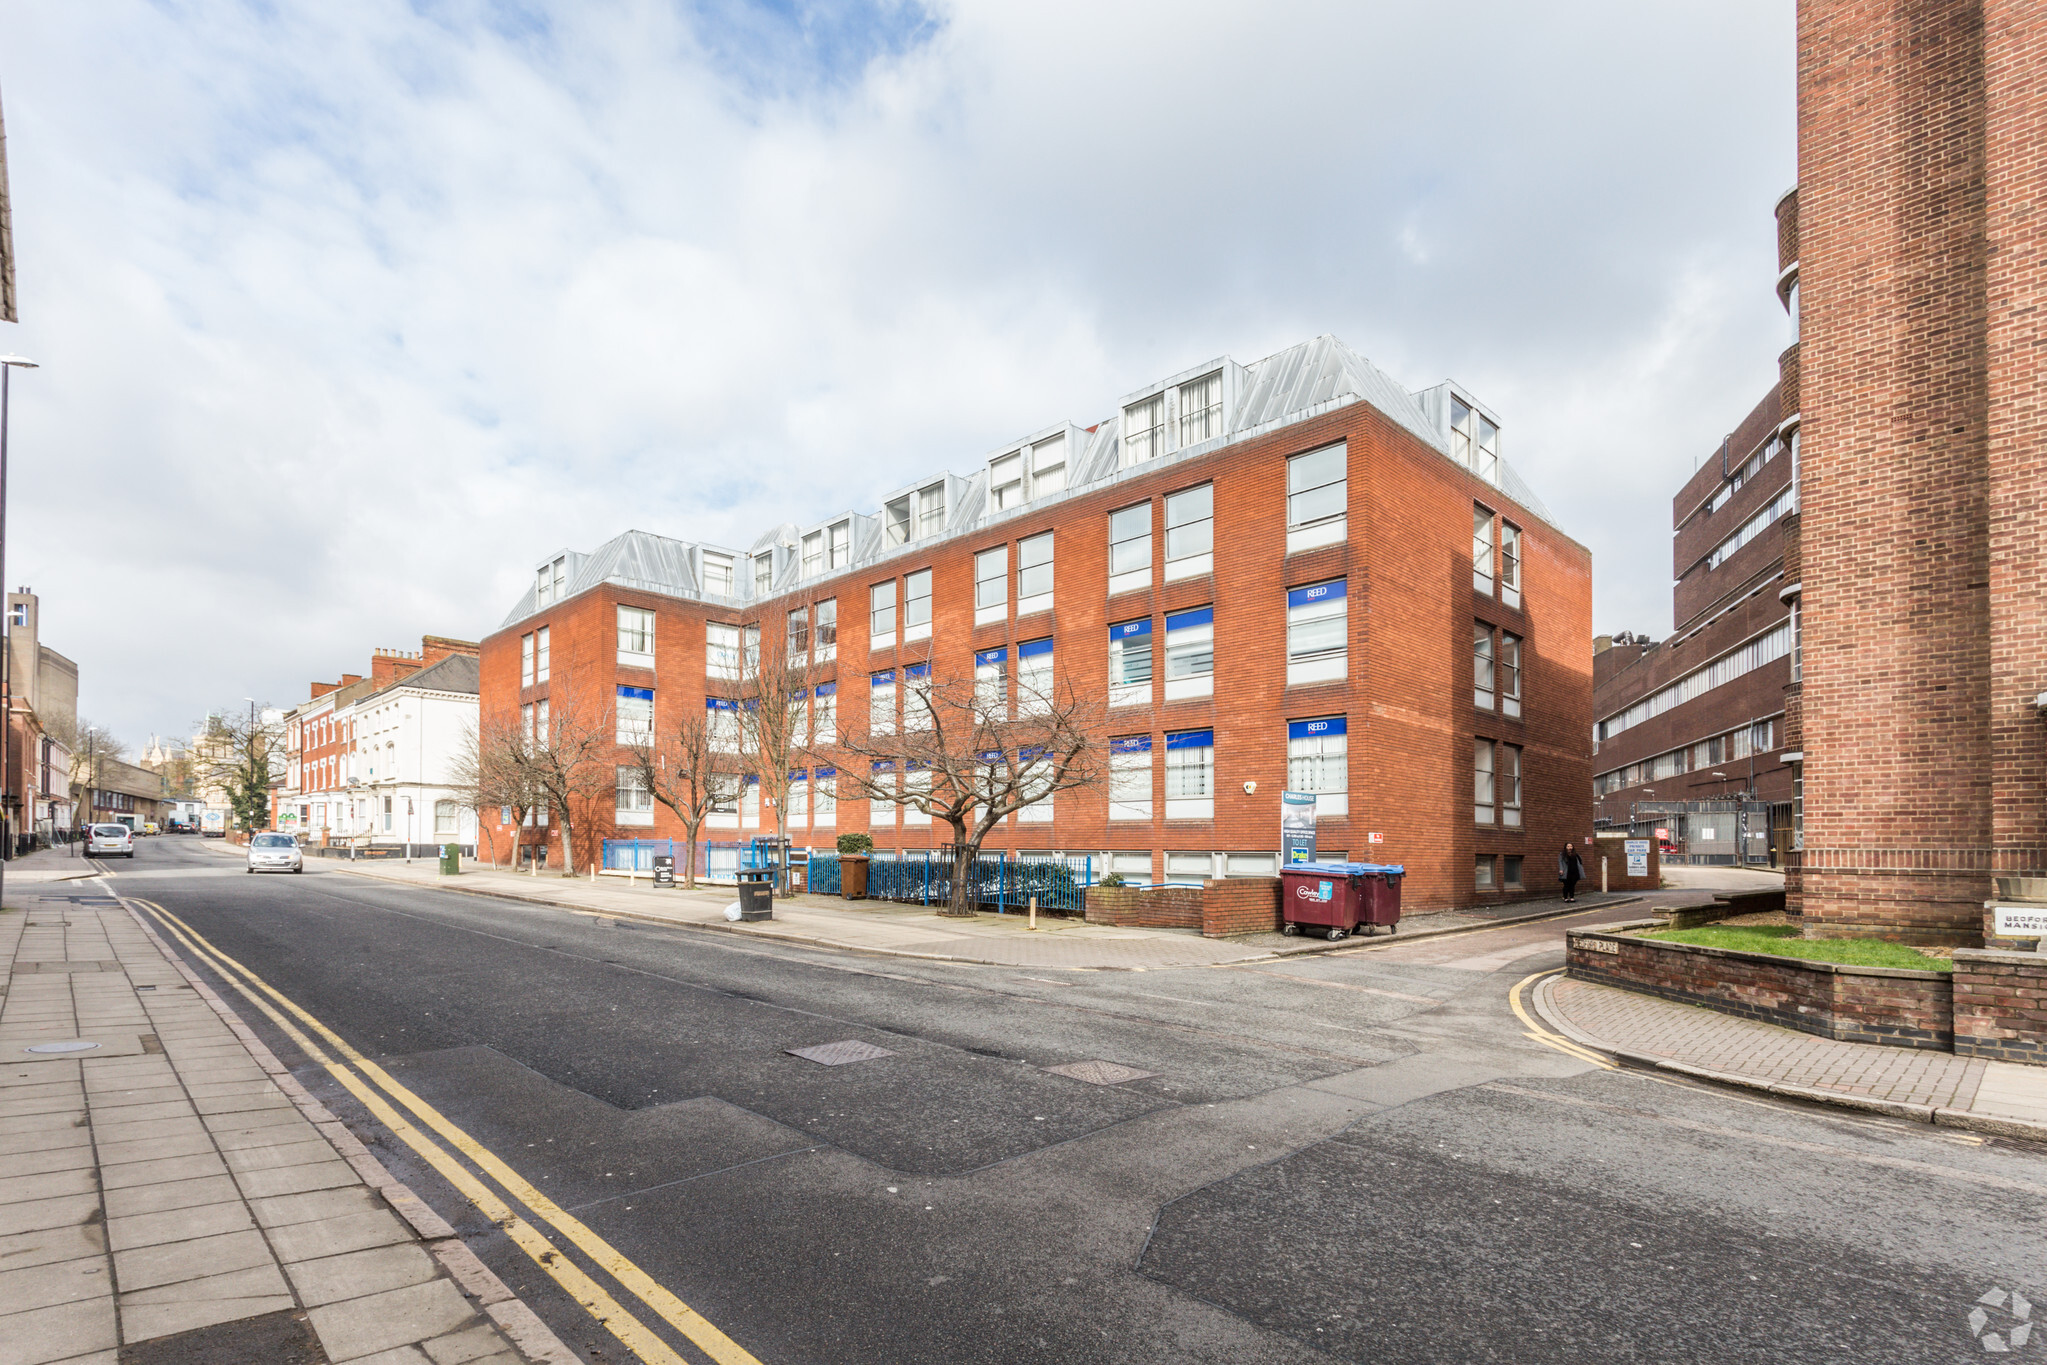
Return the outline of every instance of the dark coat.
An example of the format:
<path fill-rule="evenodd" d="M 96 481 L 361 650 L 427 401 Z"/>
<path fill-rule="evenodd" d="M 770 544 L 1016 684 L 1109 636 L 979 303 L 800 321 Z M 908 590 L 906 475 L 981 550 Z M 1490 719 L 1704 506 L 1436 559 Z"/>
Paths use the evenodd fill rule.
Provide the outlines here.
<path fill-rule="evenodd" d="M 1567 852 L 1560 852 L 1558 862 L 1558 878 L 1563 881 L 1571 881 L 1582 880 L 1584 873 L 1583 863 L 1576 851 L 1572 850 Z"/>

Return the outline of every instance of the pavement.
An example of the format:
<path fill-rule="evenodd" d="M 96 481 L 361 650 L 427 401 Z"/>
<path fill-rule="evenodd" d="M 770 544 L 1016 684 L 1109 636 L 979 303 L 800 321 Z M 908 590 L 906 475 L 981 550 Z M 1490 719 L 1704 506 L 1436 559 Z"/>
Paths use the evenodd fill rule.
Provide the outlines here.
<path fill-rule="evenodd" d="M 1854 1106 L 1899 1117 L 2047 1141 L 2047 1068 L 1959 1056 L 1951 1052 L 1885 1046 L 1836 1040 L 1610 986 L 1555 975 L 1534 991 L 1534 1004 L 1541 1015 L 1577 1043 L 1636 1063 L 1778 1094 Z"/>
<path fill-rule="evenodd" d="M 552 1333 L 454 1236 L 453 1228 L 391 1175 L 101 881 L 23 875 L 62 869 L 8 867 L 8 906 L 0 917 L 0 1365 L 310 1365 L 348 1361 L 379 1365 L 497 1365 L 571 1359 Z"/>
<path fill-rule="evenodd" d="M 150 840 L 111 880 L 201 979 L 232 1001 L 265 1047 L 584 1361 L 885 1365 L 908 1361 L 1093 1365 L 1685 1360 L 1699 1363 L 1980 1360 L 1985 1332 L 2012 1333 L 2014 1295 L 2047 1304 L 2047 1148 L 2022 1140 L 1729 1089 L 1674 1071 L 1619 1066 L 1526 1012 L 1531 981 L 1562 966 L 1564 932 L 1615 917 L 1610 909 L 1425 938 L 1380 938 L 1337 952 L 1132 971 L 1066 971 L 827 948 L 334 872 L 259 879 L 193 840 Z"/>
<path fill-rule="evenodd" d="M 522 874 L 468 863 L 457 877 L 443 876 L 431 861 L 312 859 L 309 866 L 425 889 L 506 898 L 594 915 L 614 916 L 810 946 L 933 960 L 1064 970 L 1150 970 L 1206 966 L 1366 948 L 1387 937 L 1328 940 L 1271 933 L 1208 940 L 1195 931 L 1096 925 L 1075 917 L 1040 915 L 1033 930 L 1026 914 L 979 914 L 971 919 L 946 917 L 925 906 L 802 895 L 776 899 L 770 922 L 730 922 L 723 912 L 736 895 L 730 887 L 656 888 L 647 880 Z M 1574 913 L 1560 898 L 1404 916 L 1396 938 L 1409 939 Z M 1582 894 L 1576 904 L 1589 910 L 1640 900 L 1638 895 Z"/>

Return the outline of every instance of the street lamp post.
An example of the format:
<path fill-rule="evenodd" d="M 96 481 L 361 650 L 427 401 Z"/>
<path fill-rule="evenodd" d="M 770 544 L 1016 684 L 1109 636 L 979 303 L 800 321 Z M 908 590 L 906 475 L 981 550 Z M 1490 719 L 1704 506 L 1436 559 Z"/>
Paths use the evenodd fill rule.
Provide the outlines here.
<path fill-rule="evenodd" d="M 0 587 L 4 587 L 8 410 L 11 373 L 13 368 L 36 369 L 37 363 L 17 355 L 0 356 Z M 11 777 L 5 775 L 12 710 L 10 693 L 4 699 L 6 714 L 0 721 L 0 827 L 12 841 L 12 826 L 5 813 L 5 802 L 12 793 Z M 11 650 L 9 623 L 0 618 L 0 649 Z M 0 903 L 4 903 L 4 861 L 13 852 L 11 848 L 0 849 Z"/>

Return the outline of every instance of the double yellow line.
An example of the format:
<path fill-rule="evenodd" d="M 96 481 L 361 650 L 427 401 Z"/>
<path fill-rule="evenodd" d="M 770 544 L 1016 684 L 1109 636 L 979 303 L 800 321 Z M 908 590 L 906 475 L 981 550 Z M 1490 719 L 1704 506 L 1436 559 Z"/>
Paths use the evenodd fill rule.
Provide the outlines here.
<path fill-rule="evenodd" d="M 1612 1070 L 1619 1069 L 1615 1063 L 1538 1022 L 1524 1002 L 1524 995 L 1541 979 L 1556 974 L 1553 969 L 1531 974 L 1520 981 L 1510 992 L 1509 1000 L 1514 1012 L 1525 1027 L 1525 1036 L 1544 1045 L 1604 1069 Z"/>
<path fill-rule="evenodd" d="M 630 1351 L 648 1365 L 688 1365 L 687 1360 L 572 1261 L 513 1205 L 521 1205 L 718 1365 L 760 1365 L 759 1361 L 579 1220 L 561 1208 L 499 1158 L 314 1017 L 208 941 L 177 916 L 152 901 L 127 898 L 147 912 L 196 959 L 207 964 L 266 1017 L 474 1205 Z M 447 1150 L 463 1156 L 509 1196 L 511 1203 Z M 441 1139 L 437 1142 L 400 1112 L 401 1107 Z"/>

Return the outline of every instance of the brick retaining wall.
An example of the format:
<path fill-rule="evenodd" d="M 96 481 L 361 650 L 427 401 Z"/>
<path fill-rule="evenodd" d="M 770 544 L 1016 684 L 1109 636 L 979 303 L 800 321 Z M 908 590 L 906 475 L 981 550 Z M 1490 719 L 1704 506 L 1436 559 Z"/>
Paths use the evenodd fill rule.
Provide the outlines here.
<path fill-rule="evenodd" d="M 1957 1054 L 2047 1066 L 2047 955 L 2031 952 L 1958 949 L 1954 955 L 1956 967 L 1953 986 L 1953 1048 Z"/>
<path fill-rule="evenodd" d="M 1087 892 L 1086 917 L 1089 922 L 1131 927 L 1197 929 L 1207 938 L 1276 931 L 1279 926 L 1279 878 L 1236 878 L 1205 881 L 1202 886 L 1132 887 L 1092 887 Z"/>
<path fill-rule="evenodd" d="M 1640 938 L 1614 931 L 1587 931 L 1568 934 L 1567 968 L 1570 977 L 1633 990 L 1841 1040 L 1948 1051 L 1953 1046 L 1954 984 L 1943 972 L 1860 967 Z"/>

